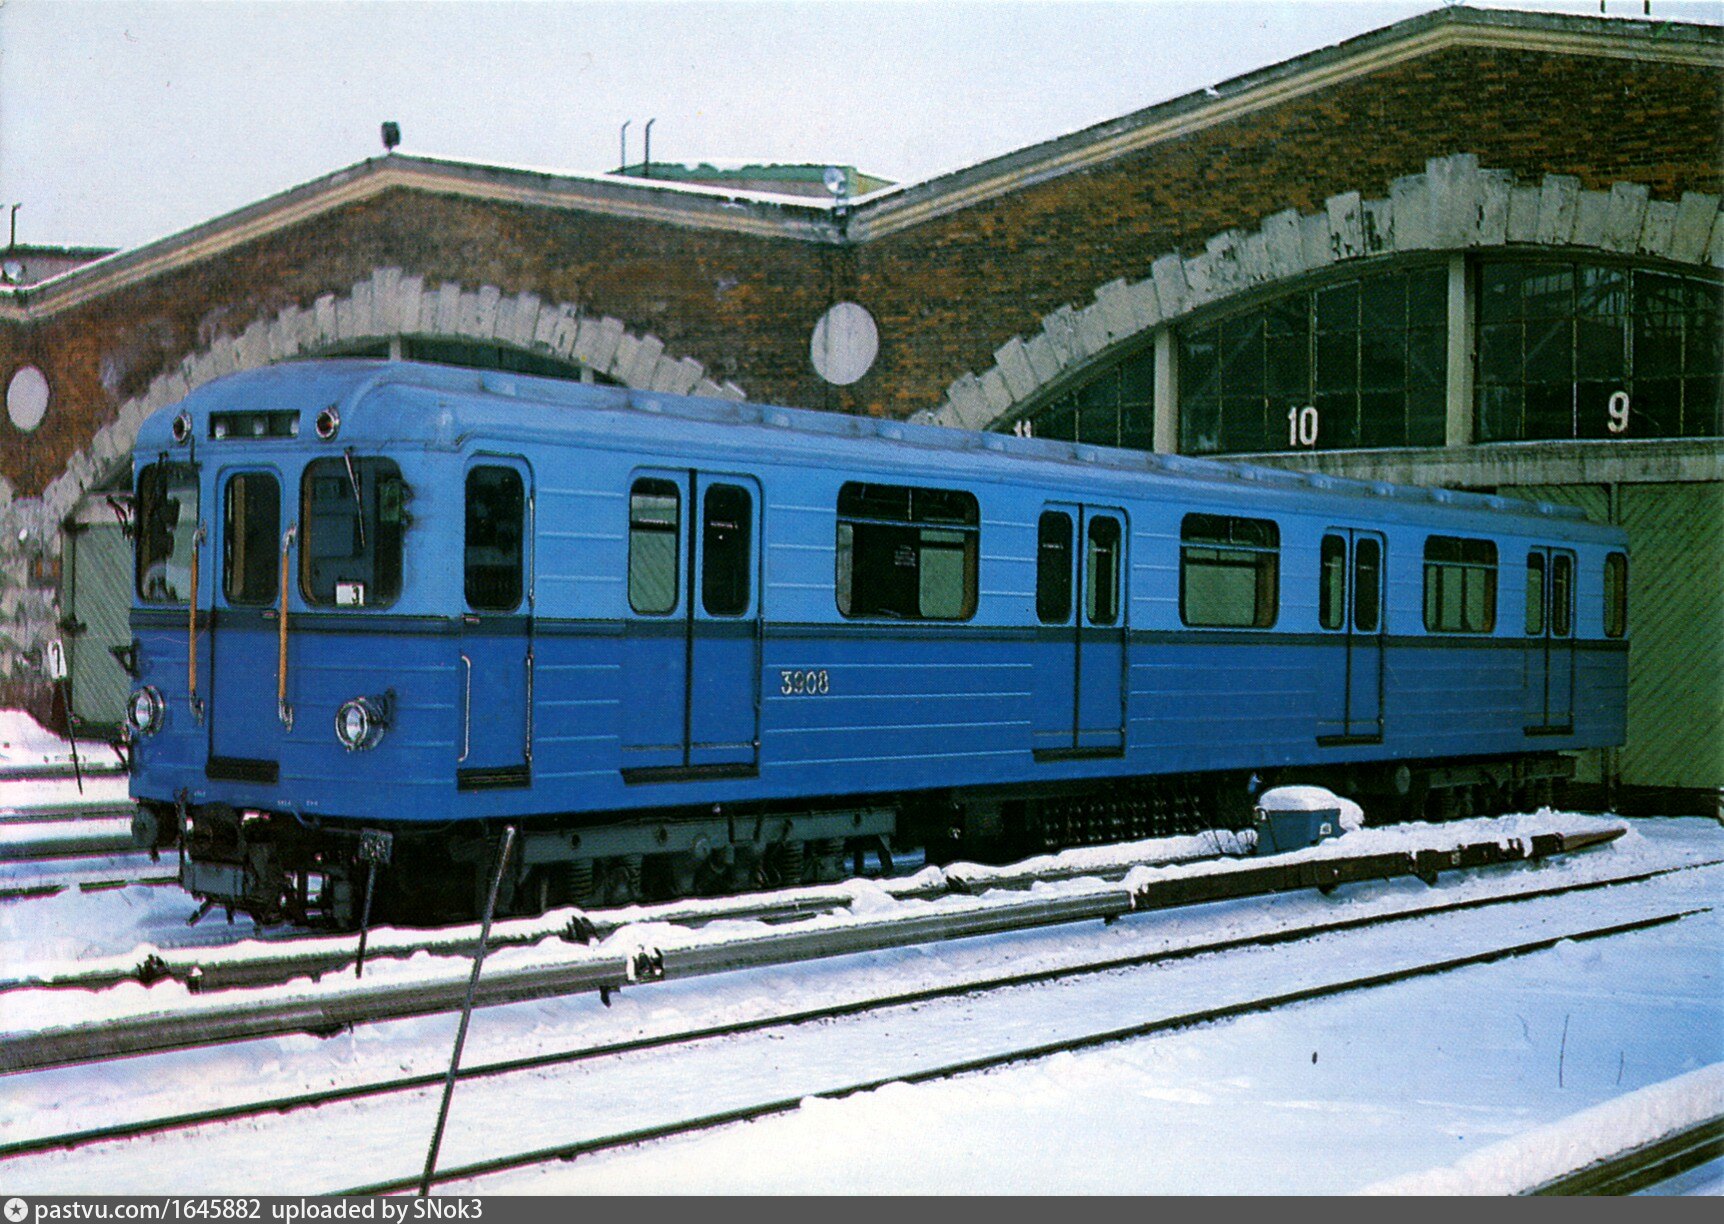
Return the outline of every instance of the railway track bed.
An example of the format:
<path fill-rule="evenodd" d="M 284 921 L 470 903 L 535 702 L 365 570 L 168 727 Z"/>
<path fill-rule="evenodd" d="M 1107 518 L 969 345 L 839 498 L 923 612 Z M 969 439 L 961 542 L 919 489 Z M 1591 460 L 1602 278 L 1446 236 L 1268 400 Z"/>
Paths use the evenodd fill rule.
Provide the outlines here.
<path fill-rule="evenodd" d="M 654 1134 L 697 1133 L 724 1120 L 798 1112 L 803 1097 L 873 1093 L 885 1081 L 944 1083 L 954 1074 L 1120 1044 L 1139 1034 L 1175 1032 L 1219 1018 L 1282 1010 L 1292 1003 L 1481 960 L 1520 955 L 1644 923 L 1689 923 L 1696 907 L 1659 897 L 1668 880 L 1716 869 L 1696 868 L 1601 888 L 1609 872 L 1595 871 L 1591 889 L 1572 877 L 1581 864 L 1602 869 L 1608 853 L 1507 877 L 1527 887 L 1520 902 L 1482 895 L 1503 892 L 1502 871 L 1464 881 L 1476 896 L 1409 883 L 1352 886 L 1351 892 L 1377 893 L 1326 902 L 1309 894 L 1253 905 L 1235 901 L 1071 928 L 840 957 L 819 967 L 819 1000 L 783 989 L 784 965 L 624 992 L 608 1010 L 591 997 L 497 1007 L 480 1015 L 456 1107 L 444 1168 L 529 1189 L 538 1159 L 616 1150 Z M 390 1052 L 394 1076 L 348 1076 L 335 1094 L 269 1091 L 325 1072 L 280 1064 L 253 1084 L 254 1100 L 226 1104 L 237 1116 L 225 1120 L 184 1118 L 148 1140 L 152 1163 L 170 1152 L 168 1184 L 206 1187 L 225 1147 L 267 1132 L 283 1143 L 323 1146 L 350 1175 L 308 1176 L 296 1188 L 384 1188 L 413 1173 L 413 1161 L 396 1153 L 394 1166 L 352 1153 L 345 1128 L 366 1117 L 386 1131 L 428 1133 L 425 1105 L 435 1058 L 409 1038 L 449 1024 L 423 1019 L 362 1026 L 333 1043 L 294 1038 L 102 1063 L 100 1077 L 141 1126 L 151 1119 L 151 1094 L 126 1089 L 197 1067 L 317 1052 L 313 1065 Z M 71 1144 L 78 1169 L 112 1158 L 124 1165 L 141 1140 L 81 1138 L 63 1126 L 26 1138 L 11 1127 L 14 1147 L 0 1169 L 30 1182 L 58 1166 L 56 1152 L 17 1148 L 43 1142 Z M 527 1126 L 511 1112 L 506 1142 L 456 1138 L 508 1098 L 525 1117 L 561 1120 Z M 90 1082 L 94 1068 L 75 1067 L 11 1078 L 31 1099 Z M 1304 953 L 1277 959 L 1276 948 L 1324 949 L 1325 976 L 1310 977 Z M 170 1163 L 181 1145 L 216 1154 L 205 1170 Z M 1340 904 L 1351 914 L 1348 922 L 1313 922 L 1313 911 Z M 688 1073 L 679 1095 L 656 1079 L 668 1065 Z M 350 1170 L 405 1169 L 394 1177 L 355 1178 Z M 550 1047 L 556 1057 L 520 1063 L 522 1051 Z M 555 1101 L 583 1103 L 578 1127 Z M 835 1046 L 804 1046 L 817 1033 L 838 1033 Z M 914 1033 L 913 1055 L 890 1038 Z M 1508 932 L 1500 915 L 1509 907 L 1519 915 Z M 813 1078 L 779 1075 L 794 1063 Z M 1597 920 L 1606 893 L 1610 922 Z M 631 1082 L 642 1090 L 629 1106 Z"/>
<path fill-rule="evenodd" d="M 477 1004 L 492 1005 L 589 991 L 608 999 L 611 992 L 667 977 L 687 977 L 1100 919 L 1106 923 L 1151 910 L 1367 881 L 1413 876 L 1434 883 L 1441 872 L 1534 860 L 1607 843 L 1623 833 L 1624 826 L 1601 821 L 1540 822 L 1534 817 L 1509 834 L 1499 827 L 1414 828 L 1360 833 L 1352 848 L 1343 839 L 1291 855 L 1131 869 L 1118 884 L 1078 880 L 1050 895 L 997 890 L 981 899 L 955 895 L 932 879 L 907 886 L 911 896 L 941 896 L 937 907 L 901 903 L 885 912 L 825 914 L 771 930 L 674 929 L 663 923 L 611 929 L 629 936 L 586 947 L 554 939 L 523 949 L 515 963 L 498 963 L 478 985 Z M 335 978 L 272 993 L 262 990 L 200 991 L 195 999 L 170 982 L 159 996 L 127 997 L 114 990 L 93 997 L 51 986 L 10 992 L 8 1029 L 0 1031 L 0 1071 L 27 1070 L 97 1058 L 299 1032 L 329 1032 L 351 1024 L 429 1014 L 459 1006 L 468 988 L 465 958 L 420 955 L 405 974 L 374 974 L 371 980 Z M 305 951 L 293 949 L 227 974 L 244 982 L 270 978 L 305 962 Z M 731 910 L 753 918 L 774 907 L 748 897 Z M 88 996 L 98 1014 L 80 1018 L 77 1007 Z M 88 985 L 93 979 L 70 976 L 47 981 Z M 790 898 L 798 912 L 809 897 Z M 468 950 L 458 933 L 451 948 Z"/>

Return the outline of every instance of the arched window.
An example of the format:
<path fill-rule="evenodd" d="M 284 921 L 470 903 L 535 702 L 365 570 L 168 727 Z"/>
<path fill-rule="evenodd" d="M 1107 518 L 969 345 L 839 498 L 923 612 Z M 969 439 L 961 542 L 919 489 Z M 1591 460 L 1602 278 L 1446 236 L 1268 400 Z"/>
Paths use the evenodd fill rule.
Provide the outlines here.
<path fill-rule="evenodd" d="M 1568 261 L 1488 259 L 1478 267 L 1478 322 L 1477 441 L 1515 441 L 1539 439 L 1644 439 L 1713 436 L 1723 433 L 1724 284 L 1706 279 L 1620 265 Z"/>
<path fill-rule="evenodd" d="M 1428 266 L 1336 282 L 1285 295 L 1251 310 L 1183 329 L 1180 336 L 1180 450 L 1192 454 L 1440 445 L 1444 442 L 1447 324 L 1445 267 Z"/>
<path fill-rule="evenodd" d="M 619 381 L 581 364 L 504 345 L 460 338 L 406 336 L 399 339 L 402 359 L 458 367 L 491 370 L 607 385 L 620 385 Z M 337 346 L 306 355 L 307 359 L 339 357 L 386 358 L 390 356 L 391 342 L 385 338 Z"/>

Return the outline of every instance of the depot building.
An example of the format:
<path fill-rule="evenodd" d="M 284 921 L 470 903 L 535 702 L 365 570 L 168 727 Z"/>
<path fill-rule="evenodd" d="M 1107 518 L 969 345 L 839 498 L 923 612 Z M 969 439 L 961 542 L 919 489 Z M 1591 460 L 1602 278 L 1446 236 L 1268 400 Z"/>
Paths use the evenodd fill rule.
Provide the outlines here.
<path fill-rule="evenodd" d="M 1653 811 L 1714 811 L 1724 790 L 1724 147 L 1724 39 L 1716 27 L 1448 8 L 920 184 L 884 185 L 848 167 L 630 167 L 613 175 L 559 175 L 389 152 L 143 247 L 114 253 L 15 247 L 6 256 L 0 330 L 0 703 L 50 711 L 49 643 L 62 642 L 71 659 L 71 714 L 89 729 L 118 728 L 132 565 L 124 523 L 131 446 L 141 419 L 213 377 L 269 363 L 332 355 L 393 356 L 1268 464 L 1367 479 L 1485 491 L 1568 505 L 1625 528 L 1631 541 L 1629 743 L 1582 761 L 1582 775 Z"/>

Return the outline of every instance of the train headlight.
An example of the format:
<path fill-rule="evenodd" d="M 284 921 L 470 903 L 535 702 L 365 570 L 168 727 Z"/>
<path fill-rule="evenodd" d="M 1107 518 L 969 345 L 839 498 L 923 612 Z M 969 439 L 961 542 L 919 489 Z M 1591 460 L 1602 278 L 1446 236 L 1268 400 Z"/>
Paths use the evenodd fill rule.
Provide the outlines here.
<path fill-rule="evenodd" d="M 140 735 L 152 735 L 160 729 L 165 711 L 165 703 L 159 691 L 152 686 L 145 686 L 133 692 L 128 704 L 127 713 L 129 725 Z"/>
<path fill-rule="evenodd" d="M 349 700 L 338 709 L 335 720 L 336 736 L 348 751 L 369 750 L 380 741 L 389 724 L 388 701 L 365 697 Z"/>

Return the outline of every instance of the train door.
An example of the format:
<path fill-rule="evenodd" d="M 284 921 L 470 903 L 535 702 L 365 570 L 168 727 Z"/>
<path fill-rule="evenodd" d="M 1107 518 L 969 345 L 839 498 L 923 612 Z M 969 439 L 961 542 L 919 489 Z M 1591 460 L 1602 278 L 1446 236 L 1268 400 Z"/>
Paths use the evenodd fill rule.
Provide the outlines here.
<path fill-rule="evenodd" d="M 1524 672 L 1524 728 L 1527 734 L 1568 734 L 1573 726 L 1574 656 L 1574 589 L 1575 554 L 1565 550 L 1535 547 L 1527 555 Z"/>
<path fill-rule="evenodd" d="M 457 789 L 478 791 L 530 785 L 534 646 L 533 488 L 530 468 L 519 458 L 479 456 L 470 463 L 464 481 L 463 609 L 460 635 L 461 735 L 457 765 Z"/>
<path fill-rule="evenodd" d="M 1032 682 L 1034 703 L 1033 748 L 1038 759 L 1058 759 L 1089 755 L 1114 755 L 1123 751 L 1125 739 L 1126 646 L 1128 631 L 1125 591 L 1126 535 L 1123 510 L 1051 502 L 1044 507 L 1037 524 L 1037 618 L 1043 628 Z"/>
<path fill-rule="evenodd" d="M 1341 648 L 1324 652 L 1325 662 L 1320 665 L 1318 738 L 1321 744 L 1380 743 L 1384 734 L 1383 703 L 1384 655 L 1384 539 L 1381 533 L 1338 527 L 1325 533 L 1320 544 L 1319 624 L 1328 640 Z"/>
<path fill-rule="evenodd" d="M 278 780 L 282 726 L 277 707 L 278 638 L 281 597 L 282 486 L 277 473 L 266 470 L 227 471 L 220 477 L 214 546 L 204 554 L 219 559 L 219 580 L 210 583 L 210 673 L 206 715 L 209 738 L 208 774 L 212 777 L 271 784 Z"/>
<path fill-rule="evenodd" d="M 758 764 L 762 608 L 759 589 L 759 496 L 757 484 L 749 477 L 684 470 L 636 472 L 629 494 L 628 579 L 629 620 L 624 647 L 624 774 L 639 781 L 705 774 L 751 772 Z"/>

